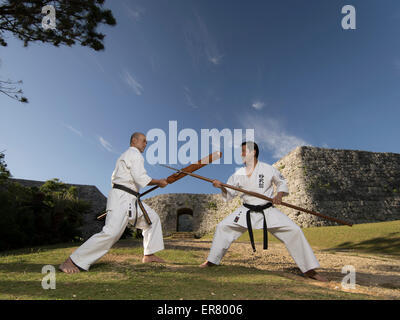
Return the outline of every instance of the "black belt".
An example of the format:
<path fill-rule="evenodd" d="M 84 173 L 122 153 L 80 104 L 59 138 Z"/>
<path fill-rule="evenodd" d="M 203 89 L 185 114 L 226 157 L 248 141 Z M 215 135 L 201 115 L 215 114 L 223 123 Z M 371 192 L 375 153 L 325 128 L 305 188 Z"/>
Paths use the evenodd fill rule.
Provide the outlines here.
<path fill-rule="evenodd" d="M 262 213 L 263 215 L 263 237 L 264 235 L 263 242 L 263 249 L 267 249 L 268 247 L 268 236 L 266 219 L 265 217 L 264 210 L 268 208 L 273 206 L 273 204 L 269 202 L 268 204 L 262 205 L 254 206 L 256 205 L 242 204 L 248 209 L 249 209 L 246 213 L 247 226 L 251 244 L 254 252 L 256 251 L 252 229 L 250 212 L 255 212 Z"/>
<path fill-rule="evenodd" d="M 138 207 L 138 204 L 142 211 L 146 221 L 150 226 L 152 223 L 148 215 L 148 214 L 143 205 L 140 198 L 141 195 L 137 192 L 129 188 L 122 185 L 117 184 L 113 184 L 113 188 L 121 190 L 131 194 L 135 196 L 136 198 L 135 206 L 136 208 L 136 214 L 135 221 L 133 227 L 135 227 L 137 222 L 137 216 L 138 212 L 137 205 Z M 129 214 L 130 218 L 131 216 L 131 211 Z"/>

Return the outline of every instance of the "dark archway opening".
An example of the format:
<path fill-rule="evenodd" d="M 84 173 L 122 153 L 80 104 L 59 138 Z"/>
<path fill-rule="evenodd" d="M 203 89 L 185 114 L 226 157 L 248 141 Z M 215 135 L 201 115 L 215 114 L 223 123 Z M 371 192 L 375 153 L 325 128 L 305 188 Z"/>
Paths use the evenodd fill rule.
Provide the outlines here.
<path fill-rule="evenodd" d="M 185 208 L 183 209 L 179 209 L 177 212 L 177 232 L 193 232 L 193 212 L 191 209 Z"/>

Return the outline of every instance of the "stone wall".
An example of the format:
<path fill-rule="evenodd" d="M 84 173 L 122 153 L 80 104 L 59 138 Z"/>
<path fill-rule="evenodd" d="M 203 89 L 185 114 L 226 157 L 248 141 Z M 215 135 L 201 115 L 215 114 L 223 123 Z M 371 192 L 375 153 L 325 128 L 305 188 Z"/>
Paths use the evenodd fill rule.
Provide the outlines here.
<path fill-rule="evenodd" d="M 400 220 L 400 154 L 388 153 L 380 153 L 352 150 L 340 150 L 309 147 L 298 147 L 273 165 L 283 174 L 287 181 L 290 194 L 284 198 L 285 202 L 357 224 L 361 223 Z M 159 214 L 163 229 L 164 236 L 169 236 L 174 232 L 178 231 L 178 212 L 190 213 L 193 217 L 185 222 L 192 223 L 195 235 L 199 237 L 205 234 L 214 232 L 217 223 L 238 207 L 242 203 L 238 197 L 227 203 L 223 201 L 220 194 L 196 194 L 183 193 L 179 194 L 162 194 L 142 200 Z M 84 218 L 83 235 L 85 239 L 100 231 L 105 222 L 96 220 L 96 218 L 106 206 L 106 198 L 95 186 L 73 185 L 77 187 L 79 198 L 92 203 L 92 210 Z M 278 207 L 296 223 L 302 227 L 331 225 L 336 223 L 318 217 L 282 206 Z M 27 186 L 39 186 L 45 182 L 13 179 Z"/>
<path fill-rule="evenodd" d="M 290 194 L 284 198 L 285 202 L 329 216 L 356 224 L 361 223 L 400 220 L 400 154 L 388 153 L 380 153 L 352 150 L 340 150 L 309 147 L 298 147 L 277 162 L 272 165 L 279 170 L 287 180 Z M 198 237 L 214 231 L 216 224 L 241 204 L 239 197 L 228 203 L 223 202 L 220 194 L 164 194 L 147 199 L 144 201 L 159 214 L 162 222 L 164 235 L 169 235 L 177 230 L 177 213 L 179 209 L 188 208 L 193 211 L 193 217 L 194 231 Z M 277 207 L 286 214 L 297 224 L 301 227 L 336 225 L 336 223 L 283 206 Z"/>
<path fill-rule="evenodd" d="M 191 210 L 193 217 L 193 231 L 198 238 L 205 234 L 213 232 L 217 223 L 230 213 L 237 207 L 240 205 L 240 199 L 236 198 L 227 203 L 224 202 L 220 194 L 195 194 L 181 193 L 177 194 L 163 194 L 142 200 L 160 215 L 164 236 L 168 236 L 177 231 L 178 221 L 178 211 L 187 211 Z"/>
<path fill-rule="evenodd" d="M 400 219 L 400 154 L 388 153 L 381 153 L 353 150 L 341 150 L 310 147 L 298 147 L 273 165 L 281 172 L 288 182 L 290 194 L 283 201 L 357 224 L 362 223 L 396 220 Z M 279 208 L 302 227 L 336 224 L 329 221 L 285 207 Z"/>

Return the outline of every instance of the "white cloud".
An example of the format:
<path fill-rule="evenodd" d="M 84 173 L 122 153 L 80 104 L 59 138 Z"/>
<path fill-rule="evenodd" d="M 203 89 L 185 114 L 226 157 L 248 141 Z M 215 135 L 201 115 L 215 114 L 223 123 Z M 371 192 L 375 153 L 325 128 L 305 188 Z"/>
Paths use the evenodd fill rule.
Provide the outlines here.
<path fill-rule="evenodd" d="M 221 54 L 218 48 L 217 43 L 209 32 L 206 24 L 200 16 L 195 12 L 195 19 L 188 21 L 185 25 L 184 33 L 186 45 L 186 47 L 193 60 L 196 65 L 199 63 L 200 59 L 206 58 L 206 60 L 214 65 L 218 65 L 222 62 L 223 54 Z"/>
<path fill-rule="evenodd" d="M 187 102 L 189 106 L 191 106 L 193 108 L 198 108 L 198 107 L 194 102 L 192 98 L 192 95 L 190 89 L 185 86 L 184 89 L 184 94 Z"/>
<path fill-rule="evenodd" d="M 136 94 L 140 96 L 144 90 L 142 85 L 131 75 L 128 71 L 124 70 L 123 79 L 129 87 L 133 89 Z"/>
<path fill-rule="evenodd" d="M 100 144 L 108 151 L 110 152 L 114 152 L 112 150 L 112 145 L 102 137 L 100 136 L 99 135 L 99 140 Z"/>
<path fill-rule="evenodd" d="M 83 136 L 81 132 L 70 125 L 63 124 L 64 128 L 65 127 L 74 133 L 82 137 Z"/>
<path fill-rule="evenodd" d="M 265 105 L 266 104 L 260 101 L 255 101 L 252 105 L 253 108 L 257 110 L 261 110 Z"/>
<path fill-rule="evenodd" d="M 137 22 L 141 20 L 146 11 L 143 7 L 137 6 L 136 6 L 133 8 L 125 3 L 123 3 L 124 10 L 128 17 L 135 22 Z"/>
<path fill-rule="evenodd" d="M 267 149 L 272 152 L 273 158 L 280 159 L 298 146 L 311 146 L 304 139 L 292 135 L 286 131 L 278 120 L 270 118 L 263 118 L 258 116 L 248 115 L 240 119 L 241 125 L 245 128 L 250 129 L 254 129 L 255 139 L 259 146 Z"/>
<path fill-rule="evenodd" d="M 99 62 L 98 55 L 94 53 L 93 53 L 90 51 L 88 51 L 85 56 L 85 58 L 89 58 L 90 63 L 94 64 L 96 67 L 100 72 L 105 74 L 106 73 L 105 69 L 100 61 Z"/>
<path fill-rule="evenodd" d="M 215 65 L 219 65 L 222 59 L 223 55 L 213 55 L 215 56 L 208 55 L 208 61 L 209 61 Z"/>
<path fill-rule="evenodd" d="M 137 22 L 140 21 L 146 12 L 146 9 L 141 6 L 137 5 L 132 6 L 132 1 L 128 1 L 128 3 L 125 2 L 127 1 L 123 1 L 122 6 L 125 13 L 133 22 Z"/>

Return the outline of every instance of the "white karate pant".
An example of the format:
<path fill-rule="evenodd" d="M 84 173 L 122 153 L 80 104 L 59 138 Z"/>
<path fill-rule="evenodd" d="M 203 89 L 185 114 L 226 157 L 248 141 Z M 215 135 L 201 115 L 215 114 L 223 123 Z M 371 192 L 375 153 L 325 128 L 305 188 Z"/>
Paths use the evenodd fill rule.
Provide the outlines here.
<path fill-rule="evenodd" d="M 294 222 L 278 209 L 271 207 L 264 211 L 266 218 L 268 231 L 283 243 L 299 268 L 303 273 L 316 268 L 320 267 L 318 262 L 300 227 L 297 226 Z M 217 225 L 209 255 L 207 259 L 208 261 L 218 265 L 226 253 L 232 243 L 243 234 L 247 230 L 246 213 L 248 209 L 242 206 L 223 220 Z M 263 223 L 263 217 L 261 213 L 251 212 L 251 217 L 253 229 L 262 229 Z"/>
<path fill-rule="evenodd" d="M 105 224 L 101 232 L 95 234 L 84 243 L 80 247 L 74 251 L 70 257 L 74 263 L 84 270 L 89 270 L 90 266 L 108 252 L 111 247 L 120 239 L 128 223 L 134 223 L 136 214 L 135 203 L 136 197 L 124 191 L 117 189 L 112 189 L 109 193 L 107 204 L 107 212 Z M 157 213 L 144 203 L 143 204 L 146 210 L 152 223 L 151 225 L 148 225 L 144 218 L 143 214 L 138 205 L 138 220 L 135 227 L 142 230 L 143 238 L 144 255 L 149 255 L 164 249 L 164 245 L 162 233 L 161 223 Z M 132 218 L 129 218 L 129 213 L 128 211 L 131 206 Z"/>

